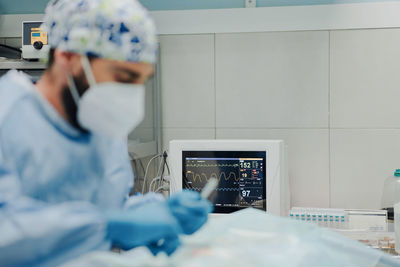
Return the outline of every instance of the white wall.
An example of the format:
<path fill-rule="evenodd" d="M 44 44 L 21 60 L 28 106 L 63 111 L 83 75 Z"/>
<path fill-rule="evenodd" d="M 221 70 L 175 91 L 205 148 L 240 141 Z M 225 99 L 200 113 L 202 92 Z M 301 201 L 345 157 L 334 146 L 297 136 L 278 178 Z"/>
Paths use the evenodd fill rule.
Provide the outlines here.
<path fill-rule="evenodd" d="M 164 148 L 170 139 L 212 139 L 217 138 L 284 139 L 289 146 L 290 174 L 293 205 L 300 206 L 360 208 L 379 208 L 380 196 L 384 179 L 400 166 L 400 109 L 398 103 L 400 99 L 400 30 L 395 29 L 379 30 L 317 31 L 180 35 L 164 35 L 160 37 L 161 45 L 163 136 Z"/>

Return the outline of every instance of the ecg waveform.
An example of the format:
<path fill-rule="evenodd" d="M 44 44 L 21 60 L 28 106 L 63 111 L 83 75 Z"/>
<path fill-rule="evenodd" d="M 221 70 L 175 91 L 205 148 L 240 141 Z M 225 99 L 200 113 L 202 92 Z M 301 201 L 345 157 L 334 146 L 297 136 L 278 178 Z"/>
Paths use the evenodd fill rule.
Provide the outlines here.
<path fill-rule="evenodd" d="M 237 182 L 241 179 L 235 175 L 237 174 L 234 172 L 230 172 L 228 176 L 227 176 L 225 172 L 221 172 L 219 176 L 218 177 L 217 173 L 211 173 L 210 177 L 209 175 L 208 177 L 205 173 L 197 174 L 190 171 L 188 171 L 186 175 L 186 177 L 190 180 L 194 182 L 198 181 L 197 180 L 201 182 L 207 181 L 212 178 L 214 178 L 218 180 L 218 183 L 222 178 L 226 181 L 233 179 L 234 180 Z M 191 176 L 191 180 L 190 178 Z M 204 181 L 203 179 L 204 177 Z"/>
<path fill-rule="evenodd" d="M 227 191 L 225 192 L 232 191 L 239 191 L 242 189 L 238 188 L 216 188 L 215 191 L 223 191 L 221 192 Z M 198 192 L 202 191 L 203 188 L 198 187 L 195 187 L 191 188 L 191 190 L 200 191 Z"/>
<path fill-rule="evenodd" d="M 200 168 L 206 167 L 207 168 L 223 168 L 230 167 L 235 168 L 239 167 L 239 164 L 188 164 L 185 166 L 189 167 Z"/>

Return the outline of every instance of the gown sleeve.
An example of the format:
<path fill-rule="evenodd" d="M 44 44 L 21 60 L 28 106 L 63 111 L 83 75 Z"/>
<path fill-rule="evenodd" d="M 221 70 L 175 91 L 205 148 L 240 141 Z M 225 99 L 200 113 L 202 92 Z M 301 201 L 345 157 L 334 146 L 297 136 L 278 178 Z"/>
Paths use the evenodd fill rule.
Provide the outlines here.
<path fill-rule="evenodd" d="M 2 150 L 2 146 L 0 142 L 0 266 L 55 266 L 92 250 L 109 249 L 111 244 L 105 240 L 106 232 L 106 223 L 100 211 L 94 206 L 86 202 L 67 202 L 59 204 L 48 204 L 28 197 L 21 192 L 20 180 L 17 173 L 8 162 Z"/>

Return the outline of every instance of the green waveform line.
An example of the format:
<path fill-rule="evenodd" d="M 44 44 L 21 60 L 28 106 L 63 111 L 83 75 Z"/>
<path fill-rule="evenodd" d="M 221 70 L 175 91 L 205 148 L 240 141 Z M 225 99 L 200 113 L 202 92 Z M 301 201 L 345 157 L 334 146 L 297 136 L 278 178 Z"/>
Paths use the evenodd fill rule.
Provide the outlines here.
<path fill-rule="evenodd" d="M 187 172 L 186 175 L 189 180 L 189 175 L 191 175 L 192 178 L 190 180 L 193 180 L 191 181 L 196 182 L 196 180 L 200 180 L 198 181 L 203 182 L 203 178 L 204 178 L 206 182 L 212 178 L 214 178 L 218 180 L 218 183 L 222 178 L 223 176 L 226 181 L 227 181 L 233 178 L 236 182 L 240 180 L 240 178 L 236 176 L 237 175 L 233 172 L 230 172 L 228 177 L 225 172 L 221 172 L 219 176 L 215 173 L 211 173 L 210 177 L 208 177 L 205 173 L 197 174 L 191 172 Z"/>
<path fill-rule="evenodd" d="M 188 164 L 185 166 L 190 167 L 239 167 L 239 164 Z"/>

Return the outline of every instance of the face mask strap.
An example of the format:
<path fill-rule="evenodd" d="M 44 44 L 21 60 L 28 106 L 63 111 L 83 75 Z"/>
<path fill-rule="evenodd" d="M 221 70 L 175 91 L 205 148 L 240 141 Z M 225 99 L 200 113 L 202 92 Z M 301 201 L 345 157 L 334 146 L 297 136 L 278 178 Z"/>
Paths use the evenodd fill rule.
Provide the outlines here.
<path fill-rule="evenodd" d="M 67 75 L 68 83 L 68 87 L 70 91 L 76 105 L 78 106 L 79 100 L 79 94 L 74 81 L 71 75 L 69 74 Z"/>
<path fill-rule="evenodd" d="M 89 60 L 86 55 L 85 56 L 81 56 L 81 62 L 83 69 L 84 72 L 88 81 L 89 85 L 92 86 L 96 85 L 96 81 L 93 73 L 92 70 Z"/>

